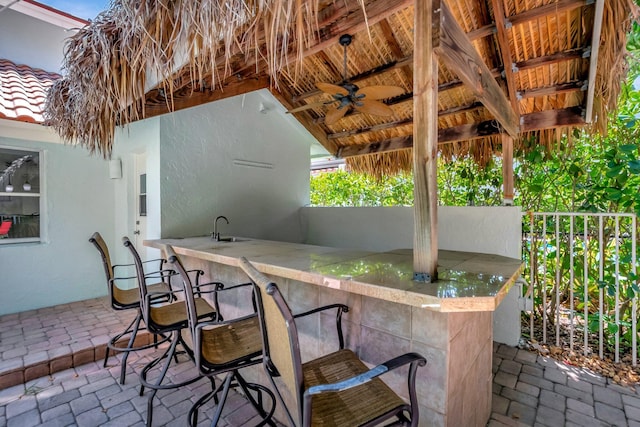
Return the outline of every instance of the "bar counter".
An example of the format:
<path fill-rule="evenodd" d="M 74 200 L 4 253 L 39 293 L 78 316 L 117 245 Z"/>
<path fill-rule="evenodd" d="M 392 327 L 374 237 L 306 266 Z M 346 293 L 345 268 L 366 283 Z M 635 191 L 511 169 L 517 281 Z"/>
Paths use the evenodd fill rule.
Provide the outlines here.
<path fill-rule="evenodd" d="M 171 245 L 187 267 L 205 270 L 206 278 L 230 284 L 246 282 L 247 278 L 238 266 L 238 258 L 244 256 L 277 284 L 295 313 L 331 303 L 343 303 L 351 308 L 343 318 L 346 346 L 354 351 L 367 363 L 374 365 L 406 352 L 415 351 L 426 357 L 428 366 L 418 369 L 417 382 L 421 426 L 485 426 L 490 416 L 491 408 L 493 326 L 492 313 L 520 275 L 521 260 L 492 255 L 439 250 L 438 281 L 431 284 L 413 282 L 412 250 L 402 249 L 382 253 L 243 238 L 217 242 L 208 237 L 144 241 L 146 246 L 162 249 L 165 244 Z M 322 313 L 316 320 L 306 319 L 299 324 L 303 362 L 337 349 L 334 314 Z M 221 298 L 221 310 L 226 319 L 248 313 L 250 295 Z M 383 379 L 402 396 L 407 397 L 404 373 L 392 372 Z M 269 386 L 260 366 L 242 370 L 248 379 Z"/>
<path fill-rule="evenodd" d="M 413 281 L 413 255 L 411 249 L 401 249 L 382 253 L 234 237 L 234 241 L 215 241 L 208 237 L 181 238 L 145 241 L 145 245 L 160 249 L 165 244 L 172 245 L 177 254 L 230 266 L 237 267 L 239 257 L 244 256 L 263 273 L 411 306 L 444 312 L 477 311 L 494 311 L 520 275 L 522 260 L 493 255 L 440 250 L 438 256 L 438 280 L 430 285 Z"/>

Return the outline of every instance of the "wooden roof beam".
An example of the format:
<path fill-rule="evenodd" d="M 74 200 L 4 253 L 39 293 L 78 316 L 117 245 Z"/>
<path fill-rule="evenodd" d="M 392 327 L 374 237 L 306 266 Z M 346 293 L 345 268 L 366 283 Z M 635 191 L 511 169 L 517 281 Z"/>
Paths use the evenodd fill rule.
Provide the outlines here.
<path fill-rule="evenodd" d="M 590 48 L 577 48 L 559 52 L 553 54 L 529 59 L 515 63 L 516 71 L 523 71 L 533 69 L 541 66 L 554 64 L 566 61 L 584 58 L 585 59 L 589 57 L 591 52 Z"/>
<path fill-rule="evenodd" d="M 435 50 L 437 54 L 447 65 L 449 69 L 457 75 L 494 116 L 510 136 L 517 137 L 519 130 L 519 118 L 494 78 L 491 72 L 458 24 L 445 3 L 441 3 L 441 9 L 439 26 L 440 36 Z"/>
<path fill-rule="evenodd" d="M 414 124 L 412 119 L 405 119 L 371 126 L 363 128 L 329 134 L 326 136 L 330 139 L 335 139 L 353 136 L 378 131 Z M 481 103 L 475 102 L 470 104 L 451 108 L 446 110 L 442 110 L 438 111 L 438 117 L 443 117 L 464 112 L 474 111 L 484 107 Z"/>
<path fill-rule="evenodd" d="M 553 95 L 578 91 L 583 91 L 587 90 L 587 81 L 574 81 L 572 82 L 560 83 L 560 84 L 521 91 L 517 93 L 518 98 L 521 99 Z"/>
<path fill-rule="evenodd" d="M 303 50 L 299 55 L 290 48 L 294 45 L 288 46 L 289 53 L 283 62 L 291 64 L 296 62 L 300 59 L 317 53 L 333 45 L 338 45 L 339 37 L 346 33 L 353 34 L 367 29 L 367 26 L 371 26 L 412 5 L 414 0 L 369 0 L 366 5 L 366 18 L 359 1 L 351 0 L 335 2 L 325 9 L 323 17 L 319 17 L 317 33 L 318 37 Z M 245 61 L 240 71 L 255 69 L 258 58 L 255 54 Z M 217 66 L 222 66 L 227 62 L 223 47 L 215 61 Z M 230 56 L 244 55 L 239 44 L 234 44 Z M 264 43 L 265 37 L 263 33 L 257 37 Z"/>
<path fill-rule="evenodd" d="M 405 56 L 395 36 L 392 28 L 387 19 L 382 19 L 379 24 L 384 37 L 392 52 L 396 60 L 399 61 Z M 407 80 L 410 84 L 410 87 L 413 87 L 413 72 L 408 63 L 401 68 Z"/>
<path fill-rule="evenodd" d="M 571 107 L 566 109 L 556 110 L 549 110 L 522 115 L 522 132 L 527 132 L 567 126 L 569 127 L 585 125 L 585 121 L 580 107 Z M 500 134 L 501 130 L 493 120 L 479 123 L 467 124 L 438 130 L 438 145 L 446 144 Z M 343 146 L 338 151 L 337 156 L 344 158 L 363 155 L 382 153 L 388 151 L 396 151 L 413 147 L 413 136 L 406 136 L 367 144 Z"/>
<path fill-rule="evenodd" d="M 346 33 L 353 34 L 367 29 L 367 25 L 372 26 L 394 14 L 401 10 L 413 5 L 414 0 L 369 0 L 366 5 L 366 20 L 361 5 L 356 1 L 344 1 L 334 2 L 332 7 L 336 8 L 330 16 L 335 17 L 335 21 L 331 22 L 319 22 L 320 30 L 319 40 L 301 53 L 303 57 L 312 55 L 332 45 L 338 45 L 338 40 L 340 36 Z"/>
<path fill-rule="evenodd" d="M 507 33 L 507 28 L 502 0 L 492 0 L 492 4 L 494 13 L 494 17 L 497 31 L 497 35 L 498 47 L 504 68 L 505 78 L 507 85 L 507 93 L 513 110 L 517 117 L 519 117 L 519 109 L 518 100 L 516 94 L 516 86 L 514 74 L 513 57 L 511 50 Z"/>
<path fill-rule="evenodd" d="M 144 118 L 148 118 L 167 113 L 177 111 L 210 102 L 216 101 L 238 95 L 265 88 L 270 87 L 270 80 L 268 76 L 264 75 L 262 76 L 243 79 L 239 79 L 232 77 L 225 82 L 221 88 L 216 88 L 215 90 L 207 89 L 200 91 L 191 87 L 191 85 L 184 85 L 179 89 L 173 92 L 173 101 L 168 100 L 160 89 L 154 90 L 147 93 L 144 109 Z"/>
<path fill-rule="evenodd" d="M 363 128 L 329 134 L 326 136 L 330 139 L 335 139 L 353 136 L 378 131 L 395 128 L 407 125 L 412 125 L 414 120 L 410 118 L 408 119 L 399 120 L 391 122 L 379 124 Z"/>
<path fill-rule="evenodd" d="M 564 51 L 549 55 L 526 60 L 514 63 L 517 71 L 522 71 L 532 69 L 541 66 L 548 65 L 570 60 L 589 57 L 590 49 L 580 48 Z M 413 55 L 409 55 L 401 59 L 385 64 L 357 75 L 349 79 L 353 82 L 357 83 L 363 80 L 380 75 L 395 69 L 405 67 L 413 62 Z M 462 86 L 463 84 L 459 79 L 438 85 L 438 91 L 442 92 Z M 320 94 L 322 92 L 316 89 L 293 97 L 291 102 L 295 103 L 307 98 Z M 491 70 L 493 76 L 497 78 L 501 75 L 502 70 L 498 69 Z"/>
<path fill-rule="evenodd" d="M 532 20 L 542 18 L 554 14 L 568 11 L 591 4 L 594 0 L 561 0 L 517 14 L 512 15 L 507 17 L 507 20 L 513 25 L 521 24 Z M 496 32 L 496 25 L 492 24 L 488 24 L 467 33 L 469 39 L 474 40 L 492 35 Z"/>
<path fill-rule="evenodd" d="M 508 17 L 509 22 L 513 25 L 518 25 L 533 20 L 556 14 L 562 13 L 592 4 L 594 0 L 558 0 L 536 8 Z"/>
<path fill-rule="evenodd" d="M 382 153 L 401 150 L 413 147 L 413 138 L 412 134 L 407 136 L 399 137 L 377 142 L 375 142 L 368 144 L 345 146 L 339 148 L 336 157 L 340 158 L 344 158 L 364 155 Z"/>
<path fill-rule="evenodd" d="M 309 111 L 301 111 L 294 114 L 296 118 L 316 139 L 330 153 L 334 155 L 338 152 L 338 147 L 335 142 L 328 139 L 326 134 L 322 128 L 313 122 L 313 120 L 309 114 Z M 293 107 L 289 101 L 290 95 L 281 91 L 285 90 L 282 87 L 279 91 L 270 86 L 271 93 L 283 104 L 283 106 L 288 109 L 292 109 Z"/>

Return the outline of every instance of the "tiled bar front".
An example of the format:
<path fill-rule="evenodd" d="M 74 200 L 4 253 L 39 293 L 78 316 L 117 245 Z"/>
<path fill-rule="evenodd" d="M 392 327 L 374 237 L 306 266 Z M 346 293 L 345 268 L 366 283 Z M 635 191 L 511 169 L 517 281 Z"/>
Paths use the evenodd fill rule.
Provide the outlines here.
<path fill-rule="evenodd" d="M 374 365 L 406 352 L 415 351 L 425 356 L 428 362 L 427 366 L 418 370 L 417 387 L 420 404 L 420 426 L 485 426 L 490 416 L 491 400 L 492 315 L 490 311 L 474 312 L 441 312 L 371 297 L 289 278 L 269 275 L 282 290 L 294 312 L 299 312 L 319 306 L 339 302 L 348 305 L 350 310 L 343 318 L 346 345 L 353 350 L 366 362 Z M 304 361 L 338 349 L 334 313 L 324 313 L 298 322 Z M 189 268 L 199 268 L 205 271 L 208 279 L 230 284 L 246 282 L 247 278 L 239 268 L 183 254 L 182 259 Z M 249 293 L 230 292 L 220 297 L 222 315 L 227 319 L 251 312 Z M 386 376 L 385 380 L 398 392 L 406 398 L 406 368 Z M 261 366 L 243 370 L 248 380 L 269 385 Z M 284 421 L 283 414 L 278 410 L 277 417 Z"/>

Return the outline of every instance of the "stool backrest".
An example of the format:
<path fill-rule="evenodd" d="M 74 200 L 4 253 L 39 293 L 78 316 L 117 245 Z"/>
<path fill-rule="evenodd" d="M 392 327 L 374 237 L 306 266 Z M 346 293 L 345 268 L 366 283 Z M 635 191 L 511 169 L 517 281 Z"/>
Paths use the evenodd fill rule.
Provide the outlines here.
<path fill-rule="evenodd" d="M 252 281 L 256 290 L 256 297 L 258 301 L 258 314 L 261 326 L 263 341 L 263 363 L 292 424 L 301 426 L 303 384 L 302 365 L 297 328 L 291 311 L 275 283 L 271 282 L 266 276 L 261 273 L 245 258 L 240 257 L 240 266 Z M 299 421 L 294 421 L 290 411 L 284 404 L 282 397 L 274 378 L 280 376 L 286 387 L 294 398 L 298 413 Z"/>
<path fill-rule="evenodd" d="M 115 285 L 114 280 L 114 273 L 111 261 L 108 247 L 99 232 L 94 232 L 89 240 L 97 249 L 101 256 L 106 277 L 109 294 L 112 306 L 115 309 L 120 309 L 128 305 L 124 303 L 124 298 L 122 294 L 122 290 Z"/>
<path fill-rule="evenodd" d="M 147 293 L 146 279 L 142 261 L 138 252 L 132 242 L 126 236 L 122 238 L 123 245 L 129 249 L 134 260 L 134 264 L 136 269 L 137 282 L 139 291 L 140 305 L 144 320 L 148 328 L 152 328 L 152 323 L 150 318 L 150 305 L 147 297 Z"/>
<path fill-rule="evenodd" d="M 186 302 L 189 327 L 194 343 L 194 352 L 196 356 L 196 365 L 199 369 L 202 363 L 199 359 L 201 355 L 200 347 L 199 338 L 196 333 L 196 326 L 198 323 L 196 304 L 194 294 L 193 286 L 189 275 L 185 268 L 173 249 L 170 245 L 165 245 L 163 249 L 163 255 L 168 261 L 172 263 L 174 268 L 178 272 L 180 277 L 178 281 L 184 292 L 184 297 Z"/>

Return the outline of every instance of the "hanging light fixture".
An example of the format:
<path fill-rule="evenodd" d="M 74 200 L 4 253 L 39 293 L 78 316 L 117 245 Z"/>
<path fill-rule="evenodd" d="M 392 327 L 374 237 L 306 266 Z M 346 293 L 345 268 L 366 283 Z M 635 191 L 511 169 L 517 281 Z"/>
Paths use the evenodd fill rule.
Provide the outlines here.
<path fill-rule="evenodd" d="M 14 188 L 14 187 L 11 182 L 11 177 L 9 177 L 9 181 L 5 188 L 5 191 L 8 192 L 13 192 Z"/>
<path fill-rule="evenodd" d="M 28 175 L 25 175 L 25 181 L 23 184 L 23 190 L 26 191 L 31 191 L 32 186 L 31 185 L 29 181 L 29 179 Z"/>

